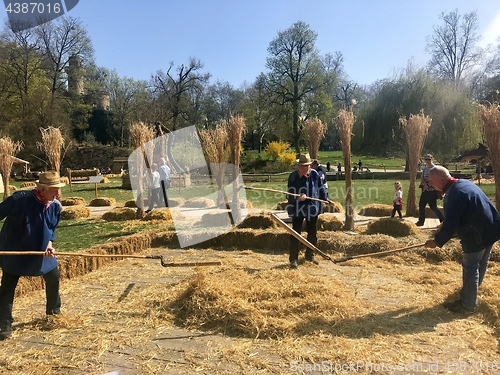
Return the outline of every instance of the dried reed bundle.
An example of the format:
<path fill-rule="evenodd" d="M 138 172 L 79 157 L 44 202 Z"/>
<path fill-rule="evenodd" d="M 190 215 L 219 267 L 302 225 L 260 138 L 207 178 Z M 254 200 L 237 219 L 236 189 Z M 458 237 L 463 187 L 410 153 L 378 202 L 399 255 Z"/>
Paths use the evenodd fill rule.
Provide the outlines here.
<path fill-rule="evenodd" d="M 134 162 L 137 176 L 143 176 L 145 171 L 143 167 L 145 163 L 150 166 L 149 160 L 152 160 L 153 148 L 152 142 L 150 143 L 150 147 L 145 146 L 148 142 L 154 139 L 155 133 L 153 128 L 141 122 L 131 124 L 130 130 L 130 134 L 132 146 L 136 149 L 140 149 L 142 152 L 136 152 L 136 159 Z M 137 209 L 137 217 L 140 218 L 144 217 L 144 199 L 146 195 L 144 187 L 144 183 L 142 178 L 137 178 L 137 202 L 139 202 Z"/>
<path fill-rule="evenodd" d="M 318 155 L 319 147 L 322 139 L 327 131 L 327 126 L 318 118 L 317 117 L 310 119 L 306 120 L 303 130 L 303 134 L 307 145 L 310 156 L 313 159 L 317 159 Z"/>
<path fill-rule="evenodd" d="M 233 176 L 233 193 L 232 202 L 231 209 L 234 222 L 240 223 L 241 219 L 241 208 L 239 201 L 239 196 L 238 192 L 240 191 L 239 180 L 239 172 L 241 148 L 241 139 L 245 126 L 245 119 L 241 116 L 231 116 L 227 124 L 227 130 L 231 155 L 231 158 L 234 170 L 232 174 Z"/>
<path fill-rule="evenodd" d="M 348 230 L 354 230 L 354 211 L 352 193 L 352 182 L 351 159 L 351 142 L 352 130 L 355 118 L 351 106 L 348 110 L 342 109 L 340 110 L 336 119 L 336 125 L 338 130 L 342 148 L 344 160 L 345 172 L 346 196 L 346 206 L 345 229 Z"/>
<path fill-rule="evenodd" d="M 428 132 L 432 120 L 429 116 L 425 116 L 423 108 L 418 115 L 410 114 L 409 118 L 403 117 L 403 116 L 399 118 L 399 122 L 405 133 L 408 149 L 408 162 L 410 183 L 409 185 L 407 202 L 406 215 L 410 216 L 415 215 L 417 209 L 416 202 L 416 183 L 417 169 L 421 154 Z"/>
<path fill-rule="evenodd" d="M 496 208 L 500 210 L 500 103 L 496 102 L 488 105 L 479 105 L 479 110 L 482 121 L 487 145 L 489 149 L 489 154 L 492 164 L 495 181 L 495 198 Z"/>
<path fill-rule="evenodd" d="M 8 197 L 10 193 L 11 188 L 9 184 L 10 176 L 12 169 L 14 158 L 22 148 L 22 142 L 14 142 L 10 137 L 6 136 L 1 138 L 0 139 L 0 172 L 3 180 L 4 190 L 4 199 Z"/>
<path fill-rule="evenodd" d="M 200 131 L 199 135 L 201 143 L 212 173 L 215 177 L 218 188 L 218 194 L 217 203 L 223 203 L 225 200 L 223 196 L 223 189 L 225 168 L 229 154 L 229 149 L 228 145 L 229 141 L 229 137 L 227 127 L 225 122 L 219 124 L 213 129 L 205 129 Z"/>
<path fill-rule="evenodd" d="M 41 142 L 37 142 L 37 147 L 43 152 L 44 152 L 48 160 L 50 169 L 60 172 L 61 158 L 61 152 L 65 142 L 60 129 L 49 126 L 51 127 L 45 128 L 40 128 L 42 138 Z"/>

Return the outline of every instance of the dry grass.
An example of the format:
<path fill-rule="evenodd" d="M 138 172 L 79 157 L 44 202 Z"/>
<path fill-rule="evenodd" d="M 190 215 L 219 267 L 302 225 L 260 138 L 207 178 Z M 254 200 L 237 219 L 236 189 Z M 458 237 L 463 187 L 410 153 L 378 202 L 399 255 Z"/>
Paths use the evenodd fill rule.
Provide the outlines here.
<path fill-rule="evenodd" d="M 90 211 L 88 208 L 81 205 L 72 205 L 68 207 L 64 207 L 61 213 L 61 219 L 64 220 L 88 218 L 90 217 Z"/>

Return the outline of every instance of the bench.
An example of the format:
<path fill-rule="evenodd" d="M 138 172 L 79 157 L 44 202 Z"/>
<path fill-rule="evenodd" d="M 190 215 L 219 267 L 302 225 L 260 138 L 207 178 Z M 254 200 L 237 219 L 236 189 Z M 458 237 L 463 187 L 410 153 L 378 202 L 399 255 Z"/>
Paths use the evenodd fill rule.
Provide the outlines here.
<path fill-rule="evenodd" d="M 68 177 L 70 188 L 71 193 L 72 191 L 72 184 L 76 182 L 83 183 L 88 183 L 90 179 L 90 177 L 95 176 L 99 176 L 99 170 L 95 169 L 75 170 L 73 170 L 69 168 L 67 168 Z"/>

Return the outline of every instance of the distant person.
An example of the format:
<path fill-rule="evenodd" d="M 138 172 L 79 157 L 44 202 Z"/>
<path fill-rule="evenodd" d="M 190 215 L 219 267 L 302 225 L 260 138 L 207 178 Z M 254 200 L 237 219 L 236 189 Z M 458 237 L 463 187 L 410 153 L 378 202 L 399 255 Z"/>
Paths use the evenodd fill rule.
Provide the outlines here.
<path fill-rule="evenodd" d="M 398 181 L 394 183 L 395 190 L 393 198 L 393 210 L 390 218 L 394 218 L 396 211 L 398 214 L 400 219 L 404 218 L 402 216 L 403 202 L 402 197 L 403 199 L 402 184 Z"/>
<path fill-rule="evenodd" d="M 41 251 L 44 255 L 18 255 L 0 256 L 0 266 L 2 270 L 2 276 L 0 290 L 0 340 L 6 339 L 11 335 L 13 318 L 12 311 L 15 291 L 20 276 L 43 276 L 45 283 L 46 307 L 46 315 L 60 314 L 61 301 L 59 289 L 60 283 L 60 275 L 53 245 L 55 238 L 55 230 L 59 222 L 62 208 L 57 198 L 62 194 L 60 188 L 64 186 L 60 181 L 60 174 L 55 171 L 48 171 L 40 174 L 35 190 L 22 190 L 15 192 L 0 204 L 0 220 L 6 219 L 0 232 L 0 251 Z"/>
<path fill-rule="evenodd" d="M 337 174 L 339 177 L 342 173 L 342 167 L 340 161 L 337 166 Z"/>
<path fill-rule="evenodd" d="M 359 160 L 358 164 L 358 168 L 359 172 L 361 172 L 363 167 L 363 164 L 361 160 Z"/>
<path fill-rule="evenodd" d="M 162 157 L 160 160 L 160 169 L 159 167 L 160 180 L 161 188 L 165 205 L 165 207 L 169 207 L 168 204 L 167 189 L 170 188 L 171 182 L 171 171 L 170 167 L 166 164 L 166 160 Z"/>
<path fill-rule="evenodd" d="M 326 173 L 322 166 L 319 164 L 318 160 L 314 159 L 312 162 L 311 167 L 317 171 L 320 177 L 320 179 L 326 189 L 328 189 L 328 185 L 326 177 Z"/>
<path fill-rule="evenodd" d="M 317 227 L 318 215 L 322 213 L 322 203 L 308 198 L 318 198 L 324 200 L 328 200 L 328 194 L 323 184 L 317 171 L 311 168 L 312 162 L 308 154 L 301 154 L 297 162 L 297 169 L 289 175 L 288 182 L 288 192 L 300 196 L 288 195 L 287 213 L 292 220 L 292 227 L 296 232 L 301 233 L 304 219 L 306 223 L 307 240 L 316 246 L 317 242 Z M 299 241 L 294 237 L 290 236 L 289 260 L 291 268 L 298 268 Z M 318 264 L 314 257 L 314 253 L 310 248 L 306 248 L 305 259 L 311 263 Z"/>
<path fill-rule="evenodd" d="M 419 202 L 419 218 L 416 224 L 418 226 L 423 226 L 425 222 L 425 211 L 427 204 L 436 215 L 441 223 L 444 221 L 444 217 L 441 211 L 437 206 L 438 192 L 434 188 L 429 180 L 428 174 L 431 169 L 436 166 L 432 162 L 433 157 L 429 154 L 425 154 L 424 158 L 426 165 L 421 174 L 421 178 L 420 187 L 422 191 Z"/>
<path fill-rule="evenodd" d="M 331 163 L 328 161 L 327 160 L 326 166 L 327 172 L 330 172 L 331 167 Z"/>
<path fill-rule="evenodd" d="M 478 289 L 484 278 L 487 268 L 493 244 L 500 239 L 500 215 L 490 200 L 478 186 L 468 180 L 452 178 L 447 169 L 441 166 L 436 166 L 429 170 L 428 175 L 431 185 L 444 195 L 445 220 L 433 240 L 428 240 L 424 246 L 430 248 L 441 247 L 457 233 L 463 249 L 462 270 L 462 286 L 459 300 L 445 303 L 444 307 L 455 313 L 470 313 L 474 312 L 478 303 Z"/>
<path fill-rule="evenodd" d="M 151 166 L 150 197 L 149 208 L 145 211 L 148 213 L 154 209 L 155 203 L 159 207 L 161 207 L 160 194 L 161 188 L 160 175 L 158 171 L 158 166 L 155 162 Z"/>

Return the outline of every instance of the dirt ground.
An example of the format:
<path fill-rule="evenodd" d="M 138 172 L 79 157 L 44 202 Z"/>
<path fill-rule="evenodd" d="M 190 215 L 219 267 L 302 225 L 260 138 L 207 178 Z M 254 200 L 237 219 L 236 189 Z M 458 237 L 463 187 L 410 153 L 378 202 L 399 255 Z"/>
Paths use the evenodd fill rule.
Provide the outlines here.
<path fill-rule="evenodd" d="M 222 266 L 203 268 L 203 272 L 214 273 L 238 269 L 254 274 L 268 270 L 301 274 L 341 288 L 356 307 L 358 313 L 327 321 L 305 322 L 295 336 L 286 336 L 275 340 L 234 336 L 202 330 L 188 329 L 159 312 L 162 299 L 198 271 L 192 268 L 164 268 L 155 260 L 127 259 L 118 261 L 83 276 L 62 282 L 63 314 L 55 320 L 46 318 L 44 314 L 44 291 L 38 291 L 16 298 L 14 306 L 15 321 L 11 338 L 0 343 L 0 374 L 203 374 L 384 373 L 407 374 L 430 373 L 500 373 L 498 332 L 488 319 L 488 306 L 482 304 L 477 314 L 466 316 L 450 313 L 440 305 L 460 287 L 460 265 L 454 262 L 429 264 L 413 253 L 381 258 L 365 258 L 337 264 L 321 259 L 319 266 L 301 263 L 297 270 L 288 270 L 286 253 L 255 252 L 248 250 L 223 251 L 214 249 L 190 250 L 153 248 L 150 254 L 164 254 L 176 261 L 221 260 Z M 499 292 L 487 287 L 488 283 L 499 285 L 500 267 L 492 261 L 480 298 Z M 314 323 L 323 328 L 315 330 Z M 225 280 L 236 284 L 239 280 Z"/>

